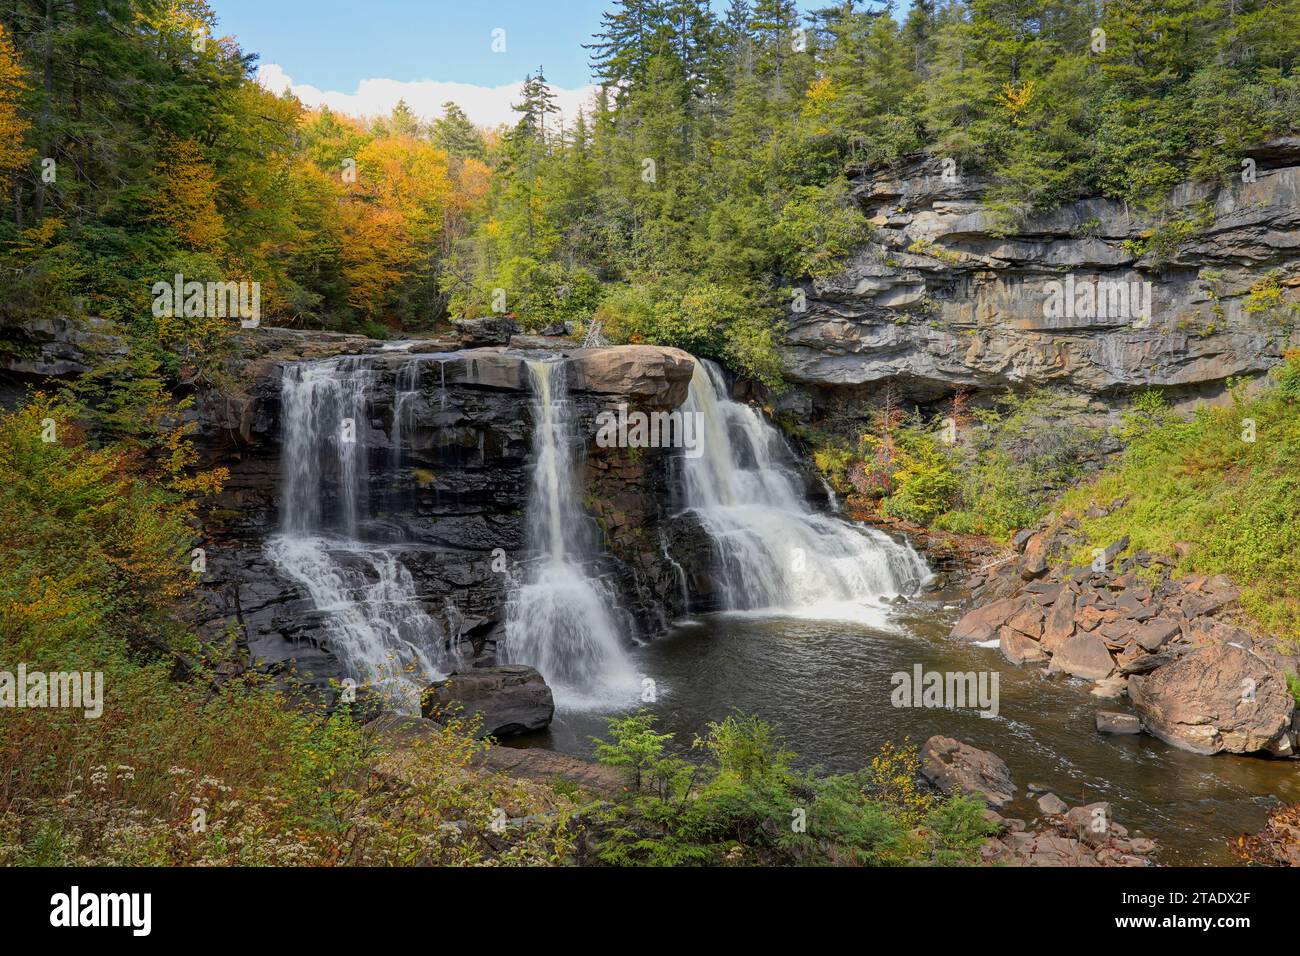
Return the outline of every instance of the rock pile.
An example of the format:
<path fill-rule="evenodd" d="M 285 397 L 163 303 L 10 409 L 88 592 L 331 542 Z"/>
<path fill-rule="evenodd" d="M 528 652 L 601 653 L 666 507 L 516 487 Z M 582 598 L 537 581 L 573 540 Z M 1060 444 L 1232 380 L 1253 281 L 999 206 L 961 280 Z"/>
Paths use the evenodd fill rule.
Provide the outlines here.
<path fill-rule="evenodd" d="M 943 794 L 961 793 L 983 799 L 990 807 L 985 817 L 999 828 L 980 851 L 987 864 L 1022 866 L 1148 866 L 1157 847 L 1153 840 L 1129 835 L 1128 829 L 1113 820 L 1109 803 L 1101 802 L 1073 808 L 1053 793 L 1045 793 L 1037 801 L 1038 816 L 1032 827 L 1023 819 L 1004 816 L 1000 813 L 1016 800 L 1017 791 L 1008 766 L 996 755 L 951 738 L 936 736 L 929 738 L 921 749 L 923 776 Z"/>
<path fill-rule="evenodd" d="M 1174 745 L 1199 753 L 1266 751 L 1279 757 L 1294 754 L 1300 726 L 1284 672 L 1293 665 L 1272 648 L 1273 642 L 1233 622 L 1239 591 L 1224 575 L 1172 578 L 1173 559 L 1140 551 L 1128 555 L 1129 540 L 1124 537 L 1097 553 L 1091 563 L 1072 567 L 1061 560 L 1076 548 L 1077 519 L 1069 515 L 1020 533 L 1013 541 L 1016 554 L 967 581 L 978 604 L 952 628 L 951 637 L 998 647 L 1013 664 L 1045 666 L 1048 673 L 1061 673 L 1097 683 L 1093 693 L 1100 698 L 1129 698 L 1143 729 Z M 1098 729 L 1104 732 L 1133 732 L 1122 714 L 1099 714 Z"/>

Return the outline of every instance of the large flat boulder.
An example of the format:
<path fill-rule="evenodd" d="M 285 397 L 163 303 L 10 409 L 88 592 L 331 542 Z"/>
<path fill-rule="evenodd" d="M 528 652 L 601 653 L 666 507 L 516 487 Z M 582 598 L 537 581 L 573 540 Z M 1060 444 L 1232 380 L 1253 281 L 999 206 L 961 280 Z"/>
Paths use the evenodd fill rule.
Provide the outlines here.
<path fill-rule="evenodd" d="M 639 407 L 662 410 L 675 409 L 685 401 L 694 369 L 695 359 L 682 349 L 647 345 L 623 345 L 611 347 L 577 349 L 571 355 L 569 367 L 571 389 L 620 396 L 636 401 Z"/>
<path fill-rule="evenodd" d="M 1098 635 L 1091 633 L 1082 633 L 1069 638 L 1063 643 L 1052 658 L 1053 667 L 1074 676 L 1090 680 L 1101 680 L 1109 676 L 1114 669 L 1114 662 L 1103 639 Z"/>
<path fill-rule="evenodd" d="M 516 322 L 506 316 L 489 316 L 477 318 L 456 320 L 455 324 L 462 347 L 473 348 L 488 346 L 504 346 L 509 344 L 512 336 L 520 331 Z"/>
<path fill-rule="evenodd" d="M 950 633 L 950 637 L 961 640 L 983 643 L 997 639 L 1001 628 L 1008 625 L 1022 610 L 1027 602 L 1026 598 L 1018 596 L 991 602 L 976 608 L 966 614 L 955 624 Z"/>
<path fill-rule="evenodd" d="M 1015 798 L 1015 788 L 1009 769 L 1004 761 L 996 755 L 951 738 L 936 735 L 928 739 L 921 749 L 922 773 L 928 781 L 945 794 L 961 793 L 981 798 L 995 808 L 1004 807 Z"/>
<path fill-rule="evenodd" d="M 1296 704 L 1281 672 L 1250 651 L 1229 643 L 1198 648 L 1144 676 L 1134 676 L 1130 682 L 1129 696 L 1146 730 L 1176 747 L 1202 754 L 1223 752 L 1246 753 L 1269 749 L 1286 752 L 1292 742 L 1288 734 Z"/>
<path fill-rule="evenodd" d="M 454 672 L 444 680 L 433 683 L 424 693 L 422 700 L 422 716 L 437 721 L 454 705 L 461 705 L 464 715 L 481 714 L 480 736 L 502 737 L 527 733 L 543 729 L 549 725 L 554 714 L 554 702 L 551 690 L 537 670 L 525 665 L 503 665 Z"/>

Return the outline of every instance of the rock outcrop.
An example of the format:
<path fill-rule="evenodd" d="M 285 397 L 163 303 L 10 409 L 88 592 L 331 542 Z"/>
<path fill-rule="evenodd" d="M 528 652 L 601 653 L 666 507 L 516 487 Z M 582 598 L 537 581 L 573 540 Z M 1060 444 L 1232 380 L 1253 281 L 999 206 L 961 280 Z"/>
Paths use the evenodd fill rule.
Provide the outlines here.
<path fill-rule="evenodd" d="M 473 319 L 460 319 L 455 323 L 462 348 L 474 348 L 486 346 L 509 346 L 512 337 L 520 332 L 518 324 L 512 319 L 502 316 L 491 316 Z"/>
<path fill-rule="evenodd" d="M 445 679 L 434 683 L 424 692 L 421 703 L 422 717 L 438 721 L 451 717 L 479 717 L 479 737 L 507 737 L 545 729 L 550 724 L 555 710 L 552 692 L 536 669 L 523 665 L 502 665 L 454 672 Z"/>
<path fill-rule="evenodd" d="M 1136 676 L 1129 682 L 1129 695 L 1145 729 L 1175 746 L 1205 754 L 1224 752 L 1243 753 L 1266 750 L 1281 754 L 1291 753 L 1290 727 L 1295 703 L 1287 687 L 1283 675 L 1250 650 L 1236 644 L 1228 643 L 1199 647 L 1146 676 Z"/>
<path fill-rule="evenodd" d="M 313 684 L 328 698 L 331 684 L 345 675 L 330 651 L 326 623 L 300 585 L 282 578 L 263 554 L 263 542 L 279 528 L 281 374 L 290 363 L 350 356 L 364 367 L 367 378 L 367 416 L 356 425 L 365 460 L 368 502 L 360 533 L 366 540 L 384 542 L 412 577 L 423 607 L 442 627 L 449 641 L 479 663 L 494 664 L 508 588 L 499 562 L 521 560 L 529 479 L 532 400 L 526 353 L 501 347 L 460 349 L 455 341 L 416 342 L 400 349 L 359 337 L 260 329 L 241 333 L 224 377 L 233 385 L 203 390 L 199 397 L 200 439 L 207 463 L 227 466 L 231 479 L 203 516 L 208 565 L 196 618 L 203 633 L 215 639 L 235 628 L 243 659 Z M 672 462 L 680 449 L 597 447 L 597 416 L 620 405 L 664 411 L 684 400 L 694 362 L 687 353 L 647 345 L 551 351 L 566 367 L 575 432 L 588 440 L 581 467 L 585 506 L 598 526 L 605 552 L 591 570 L 608 578 L 619 596 L 620 625 L 629 637 L 651 633 L 688 611 L 686 580 L 708 601 L 709 542 L 695 521 L 672 513 Z M 326 485 L 324 507 L 332 508 L 341 490 Z"/>
<path fill-rule="evenodd" d="M 946 795 L 963 794 L 979 797 L 996 809 L 1003 807 L 1015 799 L 1016 791 L 1008 766 L 996 755 L 950 738 L 937 735 L 929 738 L 921 748 L 922 774 L 932 784 Z"/>
<path fill-rule="evenodd" d="M 521 748 L 502 745 L 484 747 L 475 751 L 469 762 L 469 771 L 478 774 L 501 774 L 514 779 L 550 785 L 562 780 L 575 784 L 595 796 L 613 798 L 624 794 L 628 788 L 621 773 L 615 768 L 569 755 L 533 747 Z M 386 713 L 366 723 L 364 727 L 385 749 L 398 754 L 435 737 L 439 732 L 438 725 L 425 718 Z"/>
<path fill-rule="evenodd" d="M 677 408 L 685 401 L 695 362 L 690 354 L 679 349 L 640 345 L 626 345 L 606 348 L 585 348 L 571 352 L 570 369 L 572 387 L 581 391 L 618 396 L 636 403 L 639 408 L 657 411 L 670 411 Z"/>
<path fill-rule="evenodd" d="M 1187 184 L 1176 191 L 1168 218 L 1198 223 L 1193 236 L 1171 253 L 1145 250 L 1144 242 L 1162 223 L 1144 220 L 1116 200 L 1088 199 L 1032 216 L 1006 234 L 979 201 L 987 184 L 973 176 L 944 177 L 940 158 L 921 158 L 896 170 L 862 174 L 853 194 L 876 231 L 840 274 L 811 282 L 805 311 L 792 313 L 783 353 L 791 380 L 811 389 L 859 389 L 890 381 L 921 402 L 952 394 L 959 385 L 977 391 L 1013 386 L 1050 385 L 1108 403 L 1138 388 L 1164 387 L 1180 398 L 1220 394 L 1229 376 L 1252 377 L 1274 365 L 1297 333 L 1279 329 L 1266 313 L 1244 307 L 1251 288 L 1269 271 L 1278 268 L 1293 303 L 1300 280 L 1300 141 L 1290 139 L 1256 151 L 1258 180 L 1219 188 Z M 1052 311 L 1047 305 L 1051 281 L 1081 289 L 1106 283 L 1103 308 Z M 1134 304 L 1128 293 L 1151 283 L 1149 315 Z"/>

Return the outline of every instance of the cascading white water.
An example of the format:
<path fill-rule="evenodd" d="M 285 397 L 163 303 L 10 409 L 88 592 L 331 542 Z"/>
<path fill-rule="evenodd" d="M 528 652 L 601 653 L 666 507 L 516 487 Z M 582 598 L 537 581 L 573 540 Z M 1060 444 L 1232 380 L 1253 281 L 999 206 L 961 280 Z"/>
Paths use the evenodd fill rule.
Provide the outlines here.
<path fill-rule="evenodd" d="M 572 707 L 595 706 L 625 699 L 638 688 L 638 677 L 621 646 L 613 612 L 615 601 L 612 591 L 601 579 L 590 576 L 582 563 L 593 556 L 588 519 L 582 511 L 571 450 L 573 445 L 563 363 L 531 361 L 527 362 L 533 395 L 533 451 L 532 480 L 526 512 L 526 543 L 532 556 L 522 584 L 515 589 L 508 603 L 503 659 L 533 666 L 543 675 L 561 704 Z"/>
<path fill-rule="evenodd" d="M 712 364 L 698 359 L 683 412 L 700 414 L 703 427 L 701 455 L 683 459 L 684 504 L 695 513 L 714 544 L 718 588 L 726 610 L 781 610 L 812 616 L 857 618 L 870 606 L 915 589 L 930 573 L 917 552 L 880 532 L 813 512 L 799 490 L 799 478 L 785 462 L 788 454 L 778 432 L 749 406 L 729 400 L 721 370 Z"/>
<path fill-rule="evenodd" d="M 442 676 L 449 659 L 442 628 L 424 610 L 411 575 L 390 548 L 359 540 L 369 477 L 363 427 L 374 374 L 363 358 L 344 358 L 285 367 L 282 385 L 282 529 L 266 543 L 266 555 L 279 570 L 304 588 L 325 620 L 330 645 L 351 677 L 374 686 L 390 709 L 418 713 L 420 693 L 429 682 Z M 336 504 L 330 507 L 330 489 L 336 492 Z"/>
<path fill-rule="evenodd" d="M 402 444 L 409 428 L 408 417 L 408 406 L 419 394 L 421 386 L 421 360 L 413 359 L 404 363 L 396 374 L 394 385 L 393 420 L 390 438 L 391 451 L 390 456 L 394 465 L 399 465 L 402 457 Z"/>

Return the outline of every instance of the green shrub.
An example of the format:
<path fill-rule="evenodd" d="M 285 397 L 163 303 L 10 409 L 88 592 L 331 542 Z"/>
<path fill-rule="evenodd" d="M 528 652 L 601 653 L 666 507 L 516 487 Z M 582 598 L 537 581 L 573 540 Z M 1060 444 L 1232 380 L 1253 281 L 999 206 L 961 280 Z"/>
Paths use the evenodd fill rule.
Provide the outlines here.
<path fill-rule="evenodd" d="M 919 758 L 915 747 L 886 745 L 867 768 L 857 773 L 824 777 L 791 769 L 794 755 L 784 749 L 772 727 L 755 717 L 737 714 L 709 725 L 708 734 L 694 744 L 710 758 L 694 767 L 664 753 L 671 736 L 653 732 L 654 716 L 644 713 L 609 720 L 612 741 L 596 741 L 601 761 L 621 768 L 644 786 L 596 818 L 596 859 L 610 865 L 767 865 L 784 864 L 909 865 L 914 864 L 967 865 L 978 861 L 978 850 L 993 829 L 983 818 L 982 804 L 965 798 L 942 799 L 925 792 L 918 782 Z M 674 786 L 654 786 L 655 779 L 672 779 Z"/>
<path fill-rule="evenodd" d="M 754 289 L 704 280 L 663 280 L 620 287 L 609 291 L 594 315 L 611 341 L 672 346 L 721 363 L 741 375 L 778 388 L 782 383 L 780 358 L 777 349 L 777 312 Z"/>

